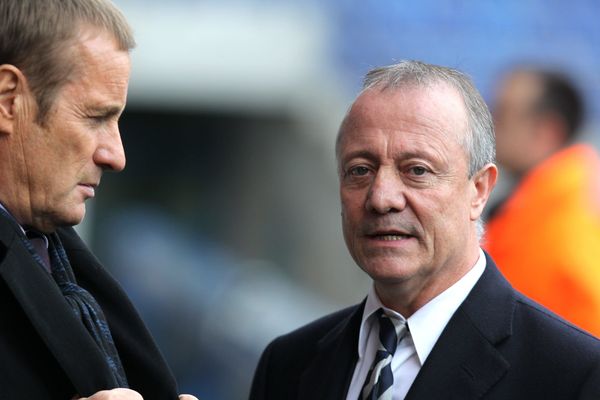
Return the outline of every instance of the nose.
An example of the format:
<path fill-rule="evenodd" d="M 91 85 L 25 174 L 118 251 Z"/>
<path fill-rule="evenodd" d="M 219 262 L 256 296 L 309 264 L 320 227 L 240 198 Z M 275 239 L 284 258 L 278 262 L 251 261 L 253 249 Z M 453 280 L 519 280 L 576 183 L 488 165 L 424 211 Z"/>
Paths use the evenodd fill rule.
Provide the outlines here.
<path fill-rule="evenodd" d="M 392 212 L 401 212 L 406 206 L 406 200 L 404 190 L 404 184 L 401 178 L 395 169 L 391 168 L 380 168 L 377 172 L 371 184 L 367 197 L 366 206 L 367 210 L 381 214 L 386 214 Z"/>
<path fill-rule="evenodd" d="M 120 133 L 118 126 L 115 126 L 114 128 L 106 132 L 102 135 L 94 154 L 94 163 L 104 169 L 117 172 L 122 171 L 125 167 L 126 159 Z"/>

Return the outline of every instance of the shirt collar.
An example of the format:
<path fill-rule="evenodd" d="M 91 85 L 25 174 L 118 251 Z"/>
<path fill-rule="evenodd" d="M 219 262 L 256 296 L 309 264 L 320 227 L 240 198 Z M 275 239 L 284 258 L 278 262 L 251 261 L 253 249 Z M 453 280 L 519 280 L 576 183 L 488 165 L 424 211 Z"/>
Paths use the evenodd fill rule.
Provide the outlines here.
<path fill-rule="evenodd" d="M 365 305 L 359 335 L 358 352 L 361 359 L 366 351 L 368 333 L 374 321 L 373 315 L 379 308 L 383 308 L 389 315 L 393 315 L 408 323 L 410 333 L 421 365 L 423 364 L 452 316 L 465 299 L 481 276 L 486 266 L 486 260 L 483 251 L 479 248 L 479 258 L 473 267 L 461 278 L 451 286 L 431 300 L 407 319 L 395 311 L 387 308 L 382 304 L 376 293 L 373 284 L 370 290 Z"/>

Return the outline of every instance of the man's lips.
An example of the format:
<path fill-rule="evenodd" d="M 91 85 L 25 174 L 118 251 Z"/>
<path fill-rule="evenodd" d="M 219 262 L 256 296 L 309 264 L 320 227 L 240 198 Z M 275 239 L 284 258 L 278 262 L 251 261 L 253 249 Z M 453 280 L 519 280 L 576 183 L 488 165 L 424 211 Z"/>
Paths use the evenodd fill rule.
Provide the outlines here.
<path fill-rule="evenodd" d="M 409 239 L 415 237 L 415 235 L 406 232 L 393 230 L 385 230 L 383 231 L 368 232 L 365 236 L 372 239 L 387 241 L 393 241 Z"/>
<path fill-rule="evenodd" d="M 404 241 L 412 239 L 420 240 L 423 237 L 418 226 L 408 221 L 398 220 L 370 220 L 366 219 L 360 226 L 359 231 L 360 236 L 373 240 L 390 242 L 397 241 Z"/>
<path fill-rule="evenodd" d="M 380 234 L 377 234 L 367 235 L 369 238 L 387 241 L 392 241 L 403 240 L 411 238 L 415 237 L 414 236 L 406 234 L 390 233 L 382 234 L 384 233 Z"/>
<path fill-rule="evenodd" d="M 79 186 L 83 188 L 83 189 L 86 193 L 88 197 L 94 197 L 95 195 L 95 191 L 98 186 L 98 184 L 94 183 L 79 183 Z"/>

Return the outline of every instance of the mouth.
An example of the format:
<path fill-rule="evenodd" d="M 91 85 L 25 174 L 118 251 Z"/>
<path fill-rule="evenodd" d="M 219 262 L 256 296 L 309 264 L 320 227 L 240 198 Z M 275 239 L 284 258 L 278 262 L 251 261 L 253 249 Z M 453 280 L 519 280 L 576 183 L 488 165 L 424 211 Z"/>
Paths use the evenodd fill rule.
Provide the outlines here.
<path fill-rule="evenodd" d="M 95 191 L 98 186 L 98 184 L 94 183 L 79 183 L 78 186 L 80 186 L 83 190 L 86 196 L 90 198 L 95 196 Z"/>
<path fill-rule="evenodd" d="M 395 241 L 401 241 L 413 238 L 416 238 L 416 236 L 412 234 L 405 232 L 393 230 L 388 231 L 387 230 L 383 231 L 379 231 L 367 233 L 367 237 L 375 240 L 388 241 L 390 242 Z"/>
<path fill-rule="evenodd" d="M 408 239 L 412 237 L 413 236 L 408 235 L 388 234 L 383 234 L 381 235 L 370 235 L 371 238 L 379 240 L 388 241 L 396 241 Z"/>

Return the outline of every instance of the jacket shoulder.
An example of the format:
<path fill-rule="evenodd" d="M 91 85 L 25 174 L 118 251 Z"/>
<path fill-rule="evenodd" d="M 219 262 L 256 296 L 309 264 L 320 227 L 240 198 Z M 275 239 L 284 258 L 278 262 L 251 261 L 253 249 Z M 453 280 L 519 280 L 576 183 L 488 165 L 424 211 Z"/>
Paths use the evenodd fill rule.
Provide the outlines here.
<path fill-rule="evenodd" d="M 353 322 L 359 315 L 362 305 L 356 305 L 330 314 L 316 320 L 289 333 L 274 339 L 267 347 L 263 353 L 256 369 L 249 400 L 258 400 L 288 398 L 296 398 L 300 386 L 300 379 L 318 356 L 321 344 L 327 342 L 328 338 L 335 341 L 343 333 L 353 329 Z"/>
<path fill-rule="evenodd" d="M 343 321 L 357 312 L 360 305 L 354 305 L 321 317 L 295 330 L 276 338 L 271 344 L 274 346 L 295 346 L 299 344 L 308 345 L 314 344 L 315 345 L 335 328 Z"/>
<path fill-rule="evenodd" d="M 541 344 L 556 345 L 560 346 L 555 350 L 560 354 L 562 349 L 567 349 L 573 358 L 578 358 L 576 354 L 581 353 L 583 360 L 591 358 L 596 361 L 600 360 L 600 339 L 564 319 L 533 300 L 517 292 L 514 328 L 515 333 L 524 333 L 529 332 L 535 335 L 534 340 Z"/>

